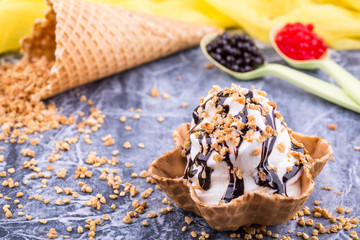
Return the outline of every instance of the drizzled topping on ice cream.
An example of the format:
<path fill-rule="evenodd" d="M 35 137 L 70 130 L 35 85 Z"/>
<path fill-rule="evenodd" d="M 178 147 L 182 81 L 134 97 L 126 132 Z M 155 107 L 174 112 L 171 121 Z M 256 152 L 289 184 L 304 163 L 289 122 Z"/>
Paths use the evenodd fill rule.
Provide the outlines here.
<path fill-rule="evenodd" d="M 184 176 L 191 183 L 202 202 L 217 204 L 221 201 L 228 202 L 246 192 L 255 191 L 282 194 L 286 196 L 292 196 L 301 194 L 299 179 L 302 173 L 302 166 L 309 160 L 305 150 L 301 144 L 291 137 L 291 131 L 287 127 L 280 113 L 276 109 L 276 103 L 269 101 L 266 97 L 266 92 L 255 90 L 253 91 L 234 85 L 230 89 L 214 86 L 206 98 L 201 99 L 200 104 L 194 111 L 189 140 L 185 143 L 184 152 L 188 160 Z"/>

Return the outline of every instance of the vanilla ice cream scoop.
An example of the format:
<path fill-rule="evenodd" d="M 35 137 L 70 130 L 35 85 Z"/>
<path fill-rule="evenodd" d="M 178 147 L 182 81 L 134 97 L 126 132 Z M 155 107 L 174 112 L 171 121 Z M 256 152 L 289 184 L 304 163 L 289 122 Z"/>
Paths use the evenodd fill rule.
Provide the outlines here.
<path fill-rule="evenodd" d="M 307 162 L 309 157 L 302 145 L 292 138 L 290 129 L 288 129 L 280 113 L 276 109 L 276 104 L 268 99 L 265 92 L 256 90 L 249 90 L 233 84 L 231 88 L 222 89 L 215 85 L 207 96 L 200 101 L 200 105 L 194 110 L 189 139 L 185 144 L 184 152 L 187 158 L 187 165 L 184 174 L 184 178 L 189 180 L 200 200 L 205 203 L 216 204 L 229 202 L 247 192 L 262 192 L 268 194 L 282 194 L 286 196 L 296 196 L 301 194 L 300 178 L 303 171 L 303 165 Z"/>

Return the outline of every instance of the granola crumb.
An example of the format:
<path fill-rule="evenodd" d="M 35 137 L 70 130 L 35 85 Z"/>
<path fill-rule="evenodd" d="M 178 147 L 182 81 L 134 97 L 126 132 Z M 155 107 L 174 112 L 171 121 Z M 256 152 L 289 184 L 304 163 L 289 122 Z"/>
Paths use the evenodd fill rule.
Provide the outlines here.
<path fill-rule="evenodd" d="M 337 125 L 335 124 L 328 124 L 328 128 L 331 130 L 337 130 Z"/>
<path fill-rule="evenodd" d="M 131 126 L 127 125 L 126 127 L 125 125 L 125 130 L 128 131 L 129 131 L 133 128 Z"/>
<path fill-rule="evenodd" d="M 68 228 L 67 226 L 67 231 L 70 232 L 72 232 L 73 229 L 70 225 Z"/>
<path fill-rule="evenodd" d="M 149 218 L 156 218 L 158 216 L 157 213 L 150 213 L 146 216 Z"/>
<path fill-rule="evenodd" d="M 49 239 L 54 239 L 58 237 L 56 230 L 53 228 L 52 227 L 46 235 Z"/>
<path fill-rule="evenodd" d="M 83 227 L 79 226 L 78 225 L 77 231 L 79 234 L 83 233 Z"/>
<path fill-rule="evenodd" d="M 312 219 L 309 219 L 305 221 L 305 225 L 309 226 L 313 226 L 313 224 L 314 224 Z"/>
<path fill-rule="evenodd" d="M 46 220 L 42 219 L 41 219 L 38 221 L 42 224 L 46 224 L 48 222 Z"/>
<path fill-rule="evenodd" d="M 133 117 L 133 119 L 137 120 L 140 119 L 140 115 L 139 114 L 135 114 Z"/>
<path fill-rule="evenodd" d="M 84 95 L 81 95 L 79 100 L 82 102 L 86 101 L 87 99 L 88 98 Z"/>
<path fill-rule="evenodd" d="M 190 225 L 193 221 L 192 218 L 191 218 L 187 216 L 185 216 L 185 222 Z"/>
<path fill-rule="evenodd" d="M 152 88 L 151 91 L 151 96 L 155 98 L 159 96 L 159 90 L 156 88 Z"/>
<path fill-rule="evenodd" d="M 131 148 L 131 146 L 130 142 L 126 141 L 128 142 L 126 142 L 123 144 L 123 148 L 127 149 Z"/>
<path fill-rule="evenodd" d="M 213 66 L 214 65 L 210 62 L 209 62 L 205 64 L 205 68 L 207 69 L 211 69 Z"/>
<path fill-rule="evenodd" d="M 166 119 L 165 118 L 161 116 L 157 118 L 158 122 L 162 122 Z"/>
<path fill-rule="evenodd" d="M 125 116 L 121 116 L 120 118 L 120 122 L 125 122 L 126 121 L 126 117 Z"/>
<path fill-rule="evenodd" d="M 190 234 L 193 238 L 197 238 L 197 233 L 194 231 L 193 230 Z"/>
<path fill-rule="evenodd" d="M 188 103 L 187 102 L 183 102 L 181 105 L 182 108 L 186 108 L 188 105 Z"/>
<path fill-rule="evenodd" d="M 356 151 L 360 151 L 360 146 L 355 146 L 354 149 Z"/>
<path fill-rule="evenodd" d="M 169 99 L 170 97 L 171 96 L 167 93 L 164 93 L 163 96 L 164 99 Z"/>
<path fill-rule="evenodd" d="M 342 206 L 338 206 L 336 210 L 339 214 L 342 214 L 344 212 L 344 208 Z"/>
<path fill-rule="evenodd" d="M 131 163 L 127 163 L 129 162 L 125 163 L 125 167 L 129 168 L 133 166 L 133 164 Z"/>
<path fill-rule="evenodd" d="M 142 226 L 148 226 L 149 225 L 148 221 L 143 221 L 142 224 Z"/>
<path fill-rule="evenodd" d="M 352 209 L 350 208 L 346 208 L 345 211 L 346 215 L 347 214 L 351 213 Z"/>
<path fill-rule="evenodd" d="M 138 148 L 145 148 L 145 147 L 144 143 L 139 143 L 138 146 Z"/>
<path fill-rule="evenodd" d="M 40 142 L 39 138 L 31 138 L 30 140 L 30 144 L 32 144 L 34 146 L 38 145 Z"/>

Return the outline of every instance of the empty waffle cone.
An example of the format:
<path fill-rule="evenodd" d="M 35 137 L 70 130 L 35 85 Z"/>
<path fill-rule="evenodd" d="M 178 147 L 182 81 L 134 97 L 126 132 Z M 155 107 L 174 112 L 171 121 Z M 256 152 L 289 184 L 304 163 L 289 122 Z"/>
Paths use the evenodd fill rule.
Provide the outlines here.
<path fill-rule="evenodd" d="M 31 36 L 21 39 L 22 51 L 26 57 L 33 61 L 45 56 L 52 64 L 49 74 L 48 86 L 41 94 L 43 99 L 75 87 L 116 73 L 199 44 L 201 37 L 210 32 L 220 32 L 218 28 L 188 23 L 124 9 L 110 7 L 106 5 L 86 2 L 79 0 L 47 0 L 49 7 L 44 20 L 37 20 L 34 25 Z"/>
<path fill-rule="evenodd" d="M 229 203 L 220 205 L 206 204 L 200 201 L 195 192 L 187 180 L 181 178 L 184 174 L 187 160 L 182 154 L 182 147 L 189 134 L 190 124 L 183 124 L 173 132 L 175 147 L 172 151 L 166 153 L 149 165 L 149 171 L 151 176 L 166 194 L 179 206 L 185 210 L 193 212 L 203 217 L 208 223 L 212 227 L 220 231 L 231 230 L 236 230 L 242 226 L 247 226 L 252 224 L 269 225 L 283 224 L 293 217 L 302 206 L 310 195 L 314 188 L 314 179 L 320 172 L 333 152 L 329 143 L 325 139 L 315 136 L 308 136 L 298 133 L 293 133 L 293 137 L 304 145 L 313 160 L 305 165 L 303 174 L 300 179 L 301 183 L 302 192 L 301 196 L 287 197 L 277 194 L 268 195 L 268 194 L 254 192 L 246 193 L 239 197 L 234 199 Z"/>

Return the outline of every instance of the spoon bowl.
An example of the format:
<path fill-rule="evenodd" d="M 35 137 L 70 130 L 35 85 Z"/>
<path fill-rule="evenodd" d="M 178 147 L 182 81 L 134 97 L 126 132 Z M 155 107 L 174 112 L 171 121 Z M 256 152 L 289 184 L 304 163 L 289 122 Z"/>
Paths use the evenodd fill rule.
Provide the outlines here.
<path fill-rule="evenodd" d="M 275 50 L 287 63 L 296 68 L 303 69 L 321 69 L 330 75 L 344 90 L 357 104 L 360 104 L 360 81 L 335 62 L 331 60 L 331 56 L 329 49 L 318 59 L 302 60 L 298 60 L 292 59 L 287 56 L 281 51 L 276 43 L 275 39 L 277 34 L 286 24 L 281 24 L 272 28 L 270 32 L 270 41 L 272 46 Z"/>
<path fill-rule="evenodd" d="M 200 43 L 200 46 L 203 53 L 208 59 L 211 63 L 223 71 L 233 76 L 238 79 L 245 80 L 251 80 L 264 76 L 264 67 L 267 63 L 266 62 L 257 68 L 251 71 L 245 72 L 236 72 L 222 65 L 210 56 L 210 55 L 206 49 L 206 46 L 215 39 L 218 35 L 219 34 L 213 33 L 207 35 L 203 37 Z"/>
<path fill-rule="evenodd" d="M 286 24 L 279 24 L 272 28 L 270 32 L 270 41 L 272 46 L 275 50 L 287 63 L 296 68 L 305 69 L 315 69 L 319 68 L 317 62 L 322 60 L 325 59 L 329 59 L 330 57 L 330 52 L 328 48 L 321 57 L 320 59 L 301 60 L 297 60 L 290 58 L 281 51 L 276 43 L 275 39 L 277 34 Z"/>

